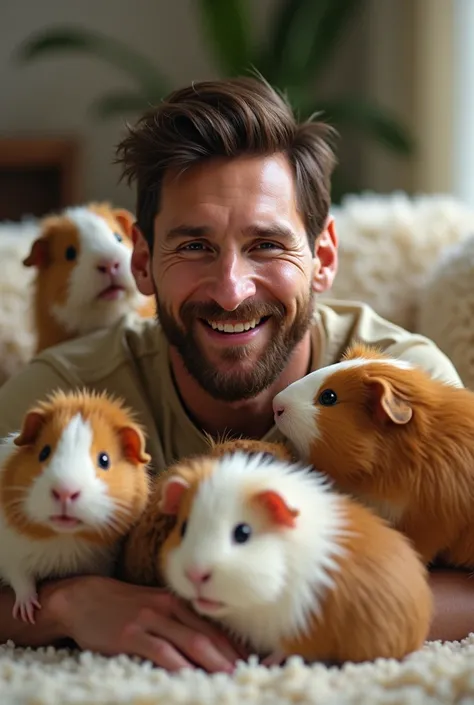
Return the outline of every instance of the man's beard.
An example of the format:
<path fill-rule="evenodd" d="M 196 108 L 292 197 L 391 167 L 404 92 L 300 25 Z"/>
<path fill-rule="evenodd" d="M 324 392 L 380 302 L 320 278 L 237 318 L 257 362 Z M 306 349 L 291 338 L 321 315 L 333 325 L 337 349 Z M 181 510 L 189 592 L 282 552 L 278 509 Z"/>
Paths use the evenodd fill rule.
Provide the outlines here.
<path fill-rule="evenodd" d="M 303 338 L 309 327 L 313 312 L 313 295 L 311 290 L 305 299 L 298 303 L 295 318 L 289 329 L 285 329 L 285 307 L 277 303 L 244 303 L 233 311 L 226 311 L 215 303 L 188 302 L 183 305 L 180 312 L 182 327 L 178 323 L 165 305 L 161 304 L 156 290 L 157 318 L 169 343 L 176 348 L 188 372 L 210 396 L 216 399 L 232 402 L 248 399 L 256 396 L 270 386 L 283 371 L 295 347 Z M 258 360 L 254 361 L 249 371 L 218 371 L 207 358 L 194 333 L 196 322 L 200 319 L 216 321 L 237 322 L 256 320 L 265 317 L 271 317 L 265 325 L 271 325 L 273 329 L 271 340 Z M 226 348 L 221 351 L 221 359 L 238 363 L 252 355 L 252 343 Z M 198 325 L 208 325 L 199 321 Z"/>

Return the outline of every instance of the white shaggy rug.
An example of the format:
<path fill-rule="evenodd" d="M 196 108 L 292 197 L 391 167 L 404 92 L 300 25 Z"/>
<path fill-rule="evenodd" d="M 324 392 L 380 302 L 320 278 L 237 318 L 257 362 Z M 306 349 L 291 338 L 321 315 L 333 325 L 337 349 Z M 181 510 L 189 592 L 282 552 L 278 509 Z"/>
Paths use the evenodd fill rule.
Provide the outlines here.
<path fill-rule="evenodd" d="M 358 665 L 348 664 L 341 669 L 320 665 L 306 666 L 297 658 L 290 659 L 284 667 L 265 668 L 251 661 L 240 664 L 232 677 L 225 674 L 208 675 L 199 670 L 170 674 L 147 663 L 125 657 L 106 658 L 88 653 L 72 653 L 51 649 L 27 650 L 15 649 L 11 643 L 0 646 L 0 705 L 165 705 L 310 705 L 347 705 L 381 703 L 395 705 L 444 705 L 448 703 L 463 705 L 474 703 L 474 633 L 462 642 L 445 643 L 431 642 L 401 663 L 387 660 Z"/>
<path fill-rule="evenodd" d="M 345 299 L 358 299 L 370 305 L 382 316 L 410 330 L 416 329 L 416 312 L 419 293 L 425 278 L 444 250 L 460 242 L 474 231 L 474 209 L 450 194 L 420 194 L 412 197 L 402 191 L 385 194 L 365 192 L 358 194 L 348 194 L 339 206 L 333 205 L 332 210 L 340 242 L 339 255 L 339 269 L 333 287 L 327 294 L 330 298 Z"/>
<path fill-rule="evenodd" d="M 34 276 L 33 268 L 26 268 L 21 261 L 28 255 L 33 241 L 38 234 L 39 228 L 38 221 L 32 217 L 26 216 L 19 222 L 5 221 L 0 222 L 0 329 L 0 385 L 13 375 L 20 371 L 34 354 L 35 338 L 33 330 L 31 283 Z"/>

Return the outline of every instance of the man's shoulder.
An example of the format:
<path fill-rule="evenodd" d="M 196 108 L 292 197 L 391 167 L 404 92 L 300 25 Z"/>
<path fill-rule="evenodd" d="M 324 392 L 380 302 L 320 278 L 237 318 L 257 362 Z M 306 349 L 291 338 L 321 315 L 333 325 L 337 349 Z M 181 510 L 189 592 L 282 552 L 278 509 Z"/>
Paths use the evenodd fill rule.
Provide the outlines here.
<path fill-rule="evenodd" d="M 139 404 L 137 385 L 137 376 L 141 367 L 146 365 L 146 358 L 158 359 L 162 337 L 158 333 L 158 327 L 155 319 L 144 319 L 131 314 L 110 328 L 96 331 L 47 349 L 38 354 L 17 374 L 0 387 L 0 437 L 17 429 L 27 408 L 54 391 L 61 389 L 65 391 L 85 387 L 102 391 L 107 390 L 126 399 L 132 398 Z"/>
<path fill-rule="evenodd" d="M 430 374 L 451 383 L 463 385 L 453 364 L 433 341 L 418 333 L 409 331 L 379 315 L 373 308 L 364 302 L 326 299 L 317 304 L 314 326 L 322 339 L 320 365 L 327 365 L 337 361 L 350 344 L 356 341 L 375 346 L 388 353 L 419 365 L 427 370 Z"/>
<path fill-rule="evenodd" d="M 141 317 L 133 313 L 120 320 L 114 325 L 62 343 L 43 351 L 36 356 L 35 360 L 51 367 L 74 383 L 94 384 L 105 378 L 112 376 L 121 368 L 131 362 L 138 364 L 144 358 L 160 354 L 161 338 L 158 334 L 158 325 L 155 319 Z"/>

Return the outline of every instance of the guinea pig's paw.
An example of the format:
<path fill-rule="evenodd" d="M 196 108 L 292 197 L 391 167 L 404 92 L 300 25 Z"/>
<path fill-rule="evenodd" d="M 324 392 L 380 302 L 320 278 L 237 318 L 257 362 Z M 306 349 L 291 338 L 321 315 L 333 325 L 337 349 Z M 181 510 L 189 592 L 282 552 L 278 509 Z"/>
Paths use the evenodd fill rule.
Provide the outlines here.
<path fill-rule="evenodd" d="M 261 663 L 264 667 L 278 666 L 282 665 L 287 658 L 287 654 L 279 651 L 274 651 L 262 660 Z"/>
<path fill-rule="evenodd" d="M 36 608 L 40 609 L 41 607 L 35 587 L 31 586 L 26 592 L 26 590 L 21 593 L 16 593 L 16 600 L 13 609 L 13 616 L 16 620 L 19 618 L 26 622 L 35 623 L 34 614 Z"/>

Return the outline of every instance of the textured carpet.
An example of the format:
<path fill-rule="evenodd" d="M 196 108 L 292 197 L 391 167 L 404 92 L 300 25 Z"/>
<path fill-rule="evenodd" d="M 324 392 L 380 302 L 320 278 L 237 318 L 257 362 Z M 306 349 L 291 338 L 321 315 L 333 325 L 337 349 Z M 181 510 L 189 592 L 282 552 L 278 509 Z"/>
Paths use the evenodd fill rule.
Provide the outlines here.
<path fill-rule="evenodd" d="M 118 705 L 124 703 L 132 705 L 178 704 L 203 705 L 271 705 L 304 704 L 331 705 L 386 703 L 401 705 L 434 705 L 452 703 L 463 705 L 474 703 L 474 633 L 461 643 L 430 642 L 420 651 L 411 655 L 402 663 L 386 660 L 358 665 L 348 664 L 340 669 L 318 665 L 306 666 L 297 658 L 291 659 L 284 667 L 267 669 L 253 662 L 239 664 L 234 675 L 207 675 L 200 671 L 185 671 L 171 675 L 146 663 L 124 657 L 106 658 L 88 653 L 71 653 L 52 649 L 28 650 L 15 649 L 12 644 L 0 645 L 0 705 Z"/>

